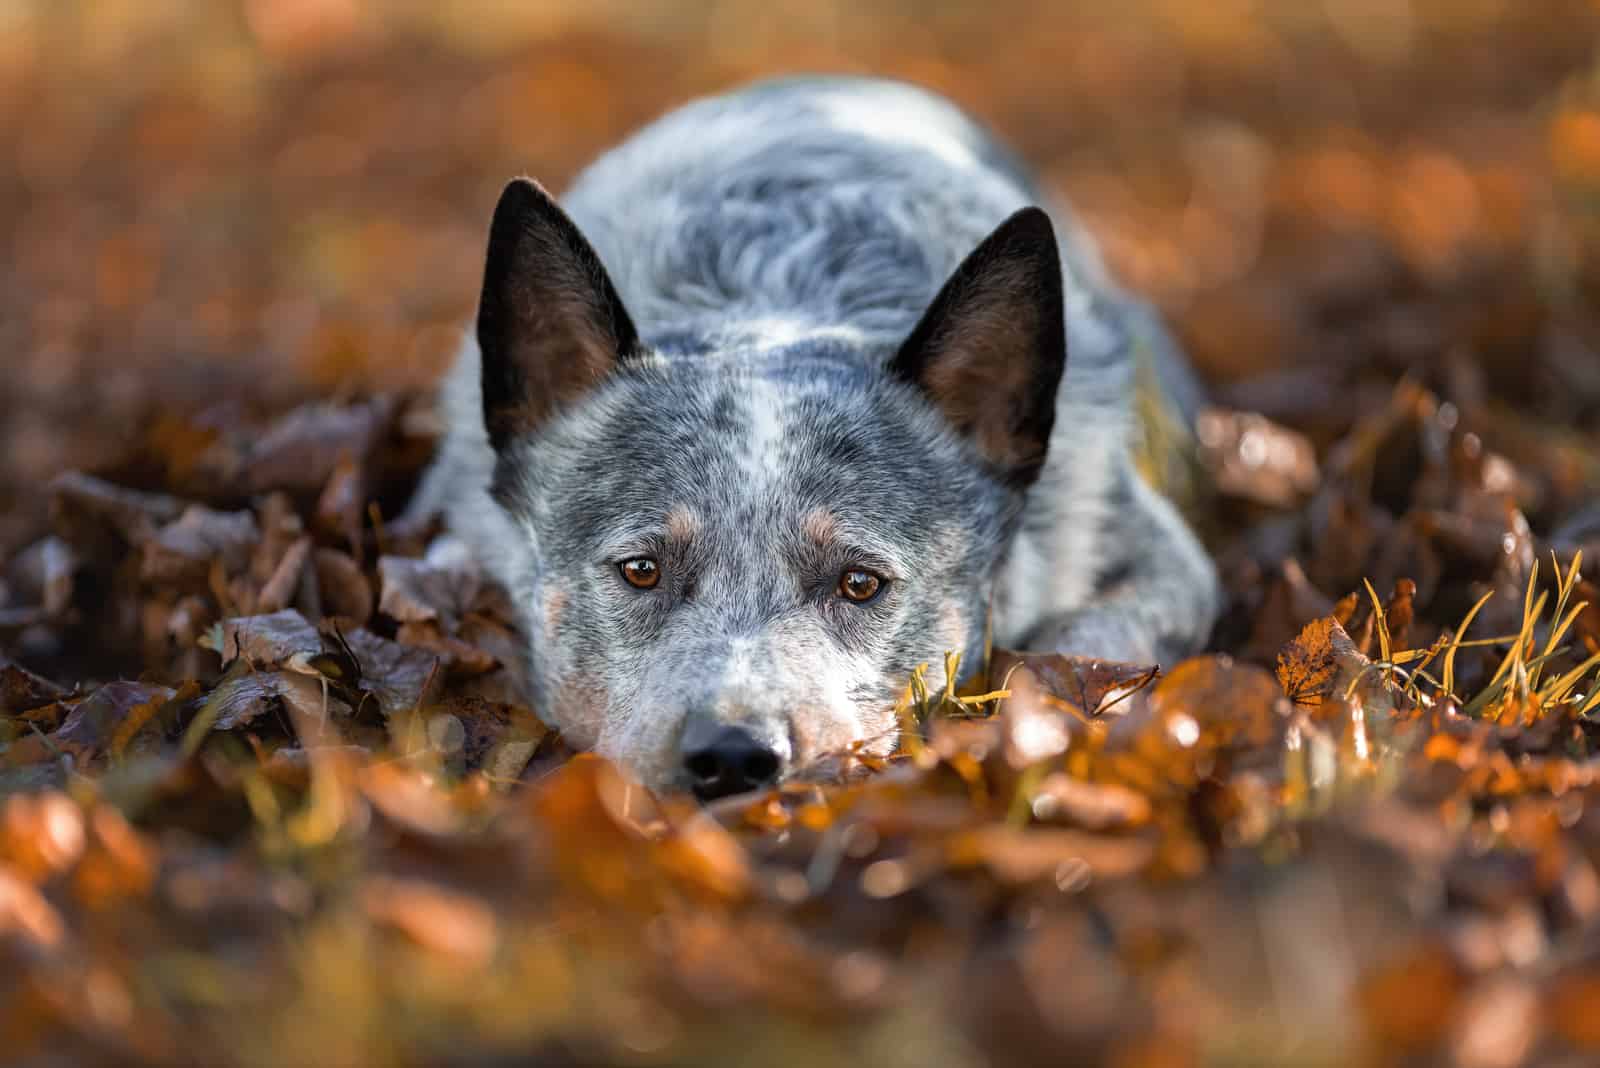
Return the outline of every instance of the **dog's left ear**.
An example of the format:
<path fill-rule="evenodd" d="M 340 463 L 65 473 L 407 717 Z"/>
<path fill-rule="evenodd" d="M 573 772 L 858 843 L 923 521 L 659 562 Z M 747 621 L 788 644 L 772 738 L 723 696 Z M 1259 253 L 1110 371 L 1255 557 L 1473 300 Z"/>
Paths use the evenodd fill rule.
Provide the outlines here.
<path fill-rule="evenodd" d="M 919 386 L 957 431 L 969 438 L 981 454 L 1015 486 L 1031 485 L 1043 464 L 1054 419 L 1056 393 L 1066 361 L 1062 276 L 1058 248 L 1049 217 L 1037 207 L 1028 207 L 1009 217 L 959 266 L 889 365 L 892 372 Z"/>

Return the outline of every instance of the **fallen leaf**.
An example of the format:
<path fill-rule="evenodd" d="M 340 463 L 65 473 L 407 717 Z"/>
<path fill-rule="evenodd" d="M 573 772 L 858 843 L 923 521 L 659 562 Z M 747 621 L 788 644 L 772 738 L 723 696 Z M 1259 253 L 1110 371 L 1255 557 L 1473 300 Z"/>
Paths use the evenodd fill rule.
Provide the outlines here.
<path fill-rule="evenodd" d="M 1314 448 L 1308 438 L 1258 414 L 1210 407 L 1201 411 L 1195 428 L 1203 461 L 1214 479 L 1220 492 L 1266 506 L 1287 508 L 1310 496 L 1321 481 Z"/>
<path fill-rule="evenodd" d="M 250 447 L 244 462 L 244 482 L 249 491 L 284 490 L 311 493 L 321 491 L 341 462 L 348 457 L 360 461 L 372 450 L 392 414 L 392 405 L 380 398 L 372 402 L 349 406 L 313 404 L 293 409 L 270 426 Z"/>
<path fill-rule="evenodd" d="M 1115 880 L 1139 873 L 1155 858 L 1152 842 L 1136 838 L 1103 836 L 1067 829 L 1041 829 L 1019 830 L 998 824 L 959 833 L 948 843 L 947 854 L 956 866 L 982 865 L 1004 883 L 1015 884 L 1055 881 L 1058 876 L 1084 866 L 1093 878 Z"/>
<path fill-rule="evenodd" d="M 57 948 L 65 939 L 66 927 L 59 913 L 40 892 L 7 867 L 0 865 L 0 938 L 18 938 L 41 949 Z"/>
<path fill-rule="evenodd" d="M 155 708 L 170 700 L 176 692 L 169 688 L 125 681 L 107 683 L 75 704 L 58 730 L 49 737 L 54 747 L 73 756 L 80 766 L 97 762 L 108 753 L 124 723 L 142 707 Z"/>
<path fill-rule="evenodd" d="M 991 676 L 996 685 L 1003 686 L 1016 666 L 1025 666 L 1034 674 L 1045 693 L 1069 704 L 1090 716 L 1103 714 L 1146 686 L 1156 677 L 1156 667 L 1045 653 L 1026 653 L 995 649 L 991 661 Z"/>
<path fill-rule="evenodd" d="M 171 584 L 204 589 L 213 564 L 219 563 L 227 574 L 236 574 L 244 568 L 260 535 L 254 515 L 248 511 L 220 512 L 190 504 L 179 518 L 165 525 L 142 543 L 141 579 L 148 584 Z"/>
<path fill-rule="evenodd" d="M 450 630 L 470 608 L 477 596 L 481 583 L 477 568 L 467 555 L 465 545 L 456 538 L 447 537 L 436 540 L 422 559 L 384 556 L 378 562 L 381 587 L 379 611 L 399 622 L 438 622 Z"/>
<path fill-rule="evenodd" d="M 258 668 L 278 667 L 296 656 L 312 656 L 323 651 L 323 643 L 316 629 L 295 610 L 285 609 L 271 614 L 227 619 L 222 623 L 222 647 L 217 651 L 227 660 L 242 656 Z"/>
<path fill-rule="evenodd" d="M 417 708 L 422 703 L 431 686 L 441 677 L 441 661 L 439 656 L 431 651 L 410 647 L 383 638 L 365 629 L 358 629 L 347 636 L 349 647 L 360 666 L 361 673 L 371 691 L 377 698 L 385 717 Z"/>
<path fill-rule="evenodd" d="M 256 606 L 258 612 L 268 614 L 286 609 L 298 592 L 312 549 L 312 539 L 303 536 L 290 544 L 258 595 Z"/>
<path fill-rule="evenodd" d="M 73 893 L 78 901 L 91 909 L 106 909 L 130 899 L 145 897 L 153 888 L 159 861 L 157 850 L 112 806 L 99 802 L 89 812 L 87 848 L 72 876 Z"/>
<path fill-rule="evenodd" d="M 9 715 L 28 711 L 52 703 L 66 694 L 62 688 L 18 665 L 0 658 L 0 714 Z"/>
<path fill-rule="evenodd" d="M 182 502 L 173 497 L 129 490 L 73 470 L 57 476 L 49 485 L 53 521 L 60 537 L 92 558 L 103 558 L 107 553 L 106 534 L 117 538 L 108 551 L 115 552 L 118 545 L 139 545 L 151 539 L 158 528 L 178 518 L 183 508 Z"/>
<path fill-rule="evenodd" d="M 341 551 L 327 548 L 316 548 L 313 555 L 315 569 L 325 614 L 346 620 L 354 627 L 364 626 L 371 617 L 374 599 L 372 586 L 353 558 Z"/>
<path fill-rule="evenodd" d="M 12 871 L 31 882 L 38 883 L 70 869 L 83 853 L 85 837 L 83 817 L 78 805 L 61 792 L 49 791 L 34 796 L 19 794 L 8 797 L 0 807 L 0 865 L 9 865 Z"/>
<path fill-rule="evenodd" d="M 1081 781 L 1061 772 L 1052 772 L 1039 782 L 1030 802 L 1031 813 L 1036 820 L 1047 823 L 1063 823 L 1093 832 L 1114 832 L 1135 829 L 1148 823 L 1152 815 L 1152 805 L 1142 793 L 1117 784 L 1100 784 Z"/>
<path fill-rule="evenodd" d="M 1362 1019 L 1381 1049 L 1401 1055 L 1415 1055 L 1443 1044 L 1464 991 L 1464 977 L 1443 948 L 1426 945 L 1408 951 L 1364 980 L 1356 993 Z"/>
<path fill-rule="evenodd" d="M 419 947 L 451 958 L 465 967 L 476 969 L 487 966 L 495 954 L 499 936 L 498 925 L 493 913 L 477 899 L 419 879 L 384 877 L 367 879 L 362 889 L 361 900 L 373 922 L 402 934 Z"/>
<path fill-rule="evenodd" d="M 1341 626 L 1331 616 L 1308 623 L 1298 636 L 1279 654 L 1276 674 L 1285 694 L 1296 704 L 1317 703 L 1334 694 L 1340 680 L 1347 677 L 1352 670 L 1359 670 L 1366 662 Z"/>
<path fill-rule="evenodd" d="M 39 607 L 45 619 L 61 618 L 71 606 L 75 576 L 81 561 L 68 543 L 59 537 L 50 536 L 39 540 L 15 556 L 5 571 L 5 576 L 12 589 L 11 600 Z"/>

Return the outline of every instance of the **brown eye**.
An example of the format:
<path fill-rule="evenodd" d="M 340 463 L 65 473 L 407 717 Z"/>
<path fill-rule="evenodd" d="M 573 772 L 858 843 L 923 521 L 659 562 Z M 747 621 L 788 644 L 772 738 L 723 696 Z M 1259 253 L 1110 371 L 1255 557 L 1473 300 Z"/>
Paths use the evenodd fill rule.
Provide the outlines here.
<path fill-rule="evenodd" d="M 882 588 L 883 580 L 872 572 L 860 569 L 851 569 L 843 572 L 840 577 L 838 588 L 839 595 L 852 602 L 865 603 L 874 599 Z"/>
<path fill-rule="evenodd" d="M 656 560 L 646 557 L 625 560 L 620 566 L 623 576 L 630 585 L 640 589 L 648 589 L 657 585 L 660 577 L 660 570 Z"/>

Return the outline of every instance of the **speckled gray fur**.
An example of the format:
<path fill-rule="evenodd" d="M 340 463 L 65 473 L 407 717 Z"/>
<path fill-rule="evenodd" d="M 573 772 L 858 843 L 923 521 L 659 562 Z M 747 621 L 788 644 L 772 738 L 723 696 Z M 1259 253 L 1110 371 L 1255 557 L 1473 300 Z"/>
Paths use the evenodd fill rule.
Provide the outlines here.
<path fill-rule="evenodd" d="M 529 697 L 573 742 L 621 760 L 652 787 L 679 784 L 683 736 L 737 722 L 773 746 L 793 774 L 854 746 L 881 753 L 895 741 L 890 706 L 919 662 L 939 684 L 945 650 L 962 650 L 966 667 L 980 663 L 989 611 L 996 643 L 1166 664 L 1204 643 L 1219 601 L 1212 563 L 1170 505 L 1142 483 L 1128 457 L 1134 348 L 1151 349 L 1187 405 L 1195 395 L 1174 348 L 1150 312 L 1117 289 L 1068 215 L 1053 210 L 1064 275 L 1068 357 L 1043 473 L 1025 494 L 1001 484 L 926 398 L 884 370 L 948 277 L 1003 219 L 1043 198 L 994 140 L 948 103 L 910 86 L 849 78 L 775 81 L 691 104 L 659 120 L 591 165 L 561 202 L 598 254 L 639 334 L 644 351 L 497 457 L 486 436 L 477 344 L 469 340 L 443 392 L 448 434 L 413 508 L 441 512 L 488 572 L 513 595 L 529 643 Z M 847 604 L 832 593 L 840 568 L 868 564 L 894 580 L 873 605 Z M 620 581 L 615 562 L 633 554 L 660 558 L 662 585 L 644 594 Z"/>

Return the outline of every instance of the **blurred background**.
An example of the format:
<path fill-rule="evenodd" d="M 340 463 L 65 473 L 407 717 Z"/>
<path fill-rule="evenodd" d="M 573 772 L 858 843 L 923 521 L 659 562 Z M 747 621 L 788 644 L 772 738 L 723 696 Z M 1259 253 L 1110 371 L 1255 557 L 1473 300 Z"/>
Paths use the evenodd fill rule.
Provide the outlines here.
<path fill-rule="evenodd" d="M 68 467 L 126 466 L 130 450 L 178 456 L 185 435 L 312 397 L 425 387 L 441 371 L 476 296 L 486 217 L 506 177 L 526 172 L 559 189 L 588 160 L 640 123 L 692 96 L 783 71 L 860 71 L 903 77 L 944 92 L 994 126 L 1077 208 L 1121 275 L 1167 310 L 1222 400 L 1290 423 L 1325 444 L 1402 375 L 1515 409 L 1515 436 L 1591 431 L 1600 412 L 1595 204 L 1600 187 L 1599 5 L 1583 0 L 1083 0 L 1074 3 L 779 0 L 689 3 L 289 0 L 0 0 L 0 347 L 6 373 L 0 420 L 0 557 L 42 529 L 42 481 Z M 1557 500 L 1568 503 L 1594 473 L 1544 463 Z"/>
<path fill-rule="evenodd" d="M 1579 669 L 1530 696 L 1523 660 L 1497 691 L 1499 648 L 1473 647 L 1454 679 L 1485 702 L 1389 747 L 1387 706 L 1309 696 L 1311 672 L 1451 633 L 1487 591 L 1474 635 L 1533 635 L 1534 563 L 1600 552 L 1600 0 L 784 0 L 646 4 L 604 0 L 0 0 L 0 714 L 0 791 L 51 786 L 74 792 L 0 804 L 0 1050 L 41 1063 L 483 1063 L 482 1050 L 550 1050 L 544 1063 L 845 1063 L 1057 1064 L 1070 1055 L 1129 1068 L 1457 1064 L 1479 1068 L 1600 1063 L 1600 731 Z M 1172 672 L 1120 742 L 1037 780 L 993 722 L 954 721 L 941 766 L 910 788 L 888 774 L 814 804 L 808 792 L 742 813 L 742 836 L 667 835 L 601 764 L 571 761 L 549 790 L 498 791 L 546 776 L 563 757 L 499 670 L 521 656 L 506 617 L 391 519 L 428 451 L 425 395 L 449 359 L 477 296 L 487 219 L 504 180 L 528 172 L 558 190 L 593 156 L 676 103 L 765 75 L 839 70 L 897 76 L 940 90 L 994 127 L 1076 209 L 1121 277 L 1166 312 L 1213 392 L 1198 438 L 1218 487 L 1204 524 L 1232 598 L 1211 658 Z M 1571 659 L 1600 654 L 1600 587 L 1569 564 L 1561 594 Z M 1304 625 L 1334 613 L 1349 627 L 1349 652 L 1295 643 L 1282 676 L 1264 671 Z M 223 620 L 260 626 L 261 647 L 231 658 Z M 328 745 L 330 678 L 350 700 Z M 856 1024 L 885 1004 L 896 1011 L 864 1036 Z M 312 626 L 334 616 L 335 657 Z"/>

